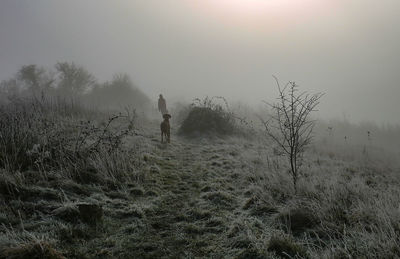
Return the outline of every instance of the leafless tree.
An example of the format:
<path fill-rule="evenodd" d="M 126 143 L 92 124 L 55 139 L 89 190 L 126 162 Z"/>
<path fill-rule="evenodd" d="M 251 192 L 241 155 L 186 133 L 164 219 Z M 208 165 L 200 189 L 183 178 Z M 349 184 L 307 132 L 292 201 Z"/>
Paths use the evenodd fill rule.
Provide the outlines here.
<path fill-rule="evenodd" d="M 73 63 L 59 62 L 55 66 L 59 78 L 58 89 L 64 96 L 76 97 L 85 93 L 92 88 L 96 81 L 95 77 L 91 74 L 84 68 L 82 66 L 78 66 Z"/>
<path fill-rule="evenodd" d="M 300 175 L 300 168 L 302 164 L 305 148 L 309 145 L 313 137 L 312 133 L 315 125 L 315 120 L 310 120 L 310 115 L 315 109 L 318 104 L 320 99 L 323 95 L 322 93 L 310 94 L 306 92 L 299 92 L 299 86 L 294 82 L 289 82 L 282 88 L 278 80 L 274 75 L 278 87 L 279 95 L 277 103 L 265 103 L 271 108 L 272 112 L 268 120 L 262 120 L 267 133 L 277 144 L 282 150 L 284 155 L 287 157 L 290 164 L 290 169 L 289 171 L 292 177 L 295 192 L 297 192 L 297 182 Z"/>
<path fill-rule="evenodd" d="M 14 87 L 18 90 L 18 88 L 27 90 L 31 94 L 36 98 L 40 94 L 48 93 L 52 90 L 54 81 L 53 75 L 49 72 L 45 70 L 45 69 L 34 64 L 30 65 L 26 65 L 21 67 L 17 74 L 15 83 Z M 11 83 L 14 81 L 8 81 Z"/>

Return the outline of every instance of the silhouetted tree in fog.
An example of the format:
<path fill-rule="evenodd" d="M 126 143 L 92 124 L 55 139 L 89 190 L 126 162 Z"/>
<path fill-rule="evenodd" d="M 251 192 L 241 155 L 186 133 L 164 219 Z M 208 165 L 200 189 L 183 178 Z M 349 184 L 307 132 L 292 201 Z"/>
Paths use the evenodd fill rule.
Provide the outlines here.
<path fill-rule="evenodd" d="M 34 64 L 30 65 L 26 65 L 21 67 L 17 74 L 17 79 L 23 85 L 19 86 L 26 90 L 31 94 L 35 96 L 44 92 L 48 92 L 52 87 L 54 79 L 50 73 L 46 73 L 45 69 L 41 68 Z M 15 82 L 15 87 L 19 82 Z"/>
<path fill-rule="evenodd" d="M 73 63 L 62 62 L 61 64 L 60 62 L 55 65 L 58 75 L 59 81 L 58 85 L 58 89 L 61 94 L 65 96 L 72 97 L 76 97 L 85 93 L 94 85 L 96 81 L 94 77 L 87 70 L 80 66 L 78 66 Z"/>
<path fill-rule="evenodd" d="M 112 82 L 108 82 L 101 84 L 96 84 L 93 88 L 88 95 L 89 100 L 90 98 L 91 103 L 100 106 L 104 106 L 112 108 L 120 108 L 121 106 L 132 105 L 136 107 L 143 107 L 149 104 L 150 102 L 149 98 L 135 86 L 127 74 L 118 74 L 113 77 Z"/>
<path fill-rule="evenodd" d="M 45 95 L 65 97 L 76 99 L 76 98 L 88 105 L 93 105 L 104 108 L 126 108 L 126 106 L 132 106 L 143 111 L 150 107 L 150 99 L 138 88 L 133 83 L 127 74 L 120 74 L 114 75 L 113 79 L 109 82 L 101 83 L 97 83 L 95 77 L 84 68 L 73 63 L 64 62 L 60 62 L 55 65 L 55 71 L 48 70 L 34 65 L 30 65 L 22 66 L 12 78 L 0 82 L 0 103 L 6 103 L 12 99 L 32 96 L 35 98 L 40 98 Z"/>
<path fill-rule="evenodd" d="M 12 79 L 0 81 L 0 102 L 4 102 L 8 100 L 9 99 L 13 99 L 19 96 L 21 92 L 21 88 L 18 83 L 17 80 L 18 79 L 12 78 Z"/>
<path fill-rule="evenodd" d="M 40 88 L 39 83 L 40 79 L 39 78 L 44 74 L 44 70 L 39 68 L 35 65 L 27 65 L 22 67 L 19 71 L 17 76 L 19 80 L 20 80 L 26 84 L 28 88 L 35 90 Z"/>

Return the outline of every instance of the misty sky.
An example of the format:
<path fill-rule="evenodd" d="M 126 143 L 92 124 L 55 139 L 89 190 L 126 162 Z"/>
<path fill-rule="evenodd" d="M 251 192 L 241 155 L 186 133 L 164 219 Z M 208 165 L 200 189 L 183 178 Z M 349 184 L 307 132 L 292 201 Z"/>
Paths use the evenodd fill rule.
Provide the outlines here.
<path fill-rule="evenodd" d="M 128 73 L 138 87 L 155 100 L 160 92 L 170 100 L 189 100 L 207 95 L 222 95 L 233 101 L 237 100 L 257 106 L 264 100 L 271 101 L 276 95 L 276 87 L 272 75 L 276 75 L 282 82 L 295 81 L 305 90 L 326 93 L 321 102 L 319 116 L 326 118 L 345 118 L 355 121 L 375 121 L 379 123 L 400 123 L 400 0 L 182 0 L 111 0 L 0 0 L 0 80 L 10 78 L 22 65 L 33 64 L 50 67 L 59 61 L 74 62 L 84 66 L 101 81 L 111 79 L 113 74 L 121 72 Z"/>

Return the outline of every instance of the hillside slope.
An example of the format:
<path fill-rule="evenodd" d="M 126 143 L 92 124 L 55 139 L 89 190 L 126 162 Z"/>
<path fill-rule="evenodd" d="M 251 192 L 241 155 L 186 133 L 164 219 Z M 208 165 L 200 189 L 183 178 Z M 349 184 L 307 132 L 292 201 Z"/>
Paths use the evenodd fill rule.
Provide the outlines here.
<path fill-rule="evenodd" d="M 392 258 L 400 256 L 398 244 L 400 240 L 400 210 L 398 202 L 400 198 L 398 169 L 378 167 L 373 163 L 345 162 L 332 156 L 328 157 L 318 153 L 316 149 L 307 154 L 304 179 L 300 181 L 299 192 L 294 194 L 283 158 L 273 152 L 273 146 L 261 134 L 249 138 L 239 137 L 187 139 L 176 135 L 176 127 L 172 129 L 172 140 L 170 144 L 160 144 L 158 123 L 145 123 L 137 135 L 126 139 L 124 145 L 136 147 L 135 155 L 140 173 L 136 181 L 122 183 L 118 186 L 101 184 L 91 181 L 83 182 L 61 179 L 50 172 L 47 178 L 28 182 L 36 172 L 23 172 L 19 177 L 23 183 L 3 172 L 1 176 L 0 187 L 3 209 L 0 214 L 1 229 L 0 238 L 0 258 L 23 258 L 28 252 L 40 254 L 42 258 L 260 258 L 286 257 L 339 258 L 348 256 L 372 258 Z"/>

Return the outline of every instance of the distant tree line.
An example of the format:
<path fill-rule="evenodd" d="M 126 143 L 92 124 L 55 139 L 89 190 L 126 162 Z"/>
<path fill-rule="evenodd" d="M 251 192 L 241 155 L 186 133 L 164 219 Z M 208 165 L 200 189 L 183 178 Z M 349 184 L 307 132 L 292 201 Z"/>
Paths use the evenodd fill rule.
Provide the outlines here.
<path fill-rule="evenodd" d="M 128 75 L 124 74 L 116 74 L 111 81 L 101 83 L 89 72 L 85 68 L 74 63 L 60 62 L 55 65 L 53 70 L 47 70 L 34 64 L 22 66 L 12 78 L 0 82 L 0 102 L 6 102 L 16 98 L 25 97 L 41 98 L 46 97 L 58 97 L 78 100 L 85 104 L 102 108 L 120 108 L 124 106 L 132 106 L 138 108 L 146 108 L 150 103 L 149 98 L 139 89 L 132 82 Z"/>

